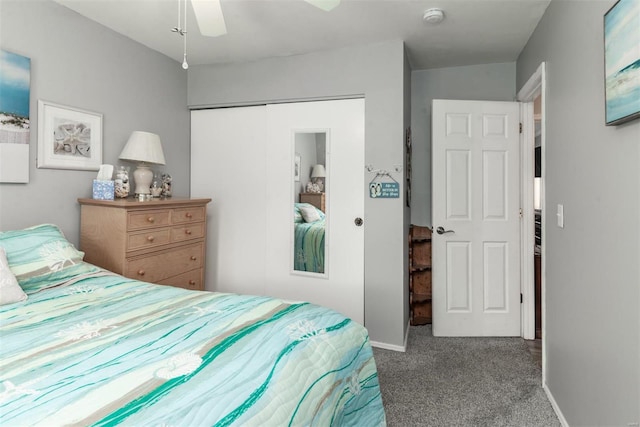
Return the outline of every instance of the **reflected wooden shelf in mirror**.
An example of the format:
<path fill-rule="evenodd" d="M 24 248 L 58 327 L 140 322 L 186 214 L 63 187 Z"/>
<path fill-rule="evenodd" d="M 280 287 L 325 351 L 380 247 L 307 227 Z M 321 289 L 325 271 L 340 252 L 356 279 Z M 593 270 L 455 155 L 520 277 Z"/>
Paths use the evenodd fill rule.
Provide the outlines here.
<path fill-rule="evenodd" d="M 411 225 L 409 237 L 409 253 L 410 295 L 409 297 L 411 325 L 422 325 L 432 323 L 432 285 L 431 242 L 432 230 L 428 227 Z"/>
<path fill-rule="evenodd" d="M 326 213 L 325 204 L 325 193 L 300 193 L 300 203 L 308 203 L 314 206 L 322 211 Z"/>

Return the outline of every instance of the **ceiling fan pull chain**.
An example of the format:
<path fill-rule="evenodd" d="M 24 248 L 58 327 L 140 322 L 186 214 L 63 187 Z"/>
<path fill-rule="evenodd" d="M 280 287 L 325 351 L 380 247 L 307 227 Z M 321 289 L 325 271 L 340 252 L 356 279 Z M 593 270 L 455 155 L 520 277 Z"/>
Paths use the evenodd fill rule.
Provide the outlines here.
<path fill-rule="evenodd" d="M 178 33 L 180 34 L 182 30 L 181 31 L 180 24 L 181 23 L 180 10 L 181 6 L 180 1 L 182 0 L 178 0 L 177 5 L 178 3 L 178 21 L 177 25 L 171 28 L 171 32 Z"/>
<path fill-rule="evenodd" d="M 183 59 L 182 68 L 186 70 L 188 69 L 187 56 L 187 0 L 184 0 L 184 27 L 183 34 L 182 34 L 184 38 L 184 52 Z"/>
<path fill-rule="evenodd" d="M 182 34 L 181 23 L 181 0 L 179 0 L 177 1 L 178 7 L 178 21 L 176 26 L 172 28 L 171 27 L 171 31 L 179 34 Z"/>

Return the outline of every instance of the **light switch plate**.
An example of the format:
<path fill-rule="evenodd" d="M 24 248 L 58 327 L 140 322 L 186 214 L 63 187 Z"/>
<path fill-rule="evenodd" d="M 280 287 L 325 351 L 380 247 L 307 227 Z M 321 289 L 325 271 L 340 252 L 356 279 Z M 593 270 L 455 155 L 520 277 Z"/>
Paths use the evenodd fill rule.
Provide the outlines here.
<path fill-rule="evenodd" d="M 559 228 L 564 228 L 564 208 L 562 204 L 558 204 L 557 207 L 557 224 Z"/>

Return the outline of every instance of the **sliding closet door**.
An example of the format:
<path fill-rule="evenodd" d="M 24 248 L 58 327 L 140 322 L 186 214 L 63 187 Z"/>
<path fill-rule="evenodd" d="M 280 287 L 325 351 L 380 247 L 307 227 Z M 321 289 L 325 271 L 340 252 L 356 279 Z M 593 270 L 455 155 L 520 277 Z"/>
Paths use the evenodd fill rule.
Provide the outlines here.
<path fill-rule="evenodd" d="M 267 178 L 267 277 L 266 288 L 268 294 L 288 299 L 308 301 L 335 309 L 364 325 L 364 99 L 267 105 L 267 160 L 269 171 Z M 300 145 L 311 136 L 325 141 L 315 147 L 322 151 L 317 153 L 316 162 L 322 164 L 326 171 L 324 190 L 324 230 L 307 230 L 323 222 L 319 221 L 296 223 L 293 214 L 294 203 L 299 201 L 300 182 L 313 176 L 313 168 L 304 168 L 306 150 Z M 312 257 L 324 231 L 324 263 L 306 262 Z M 298 163 L 301 170 L 296 174 Z M 299 234 L 299 227 L 305 235 Z"/>
<path fill-rule="evenodd" d="M 211 197 L 213 202 L 208 205 L 207 258 L 205 272 L 206 278 L 206 290 L 259 295 L 264 294 L 265 270 L 267 189 L 266 185 L 267 165 L 265 161 L 267 150 L 265 141 L 266 129 L 266 106 L 200 110 L 191 112 L 191 197 Z"/>
<path fill-rule="evenodd" d="M 292 300 L 307 301 L 332 308 L 364 324 L 364 116 L 364 99 L 311 102 L 193 111 L 191 137 L 191 197 L 212 197 L 208 210 L 208 232 L 206 274 L 206 290 L 272 296 Z M 324 205 L 318 203 L 320 220 L 302 219 L 294 215 L 295 203 L 300 202 L 300 193 L 306 191 L 306 182 L 316 178 L 313 166 L 324 165 L 325 172 L 322 193 L 310 194 L 309 200 L 324 200 Z M 302 248 L 296 245 L 296 223 L 316 228 L 314 238 L 306 238 Z M 302 145 L 312 143 L 312 149 L 295 148 L 297 143 Z"/>

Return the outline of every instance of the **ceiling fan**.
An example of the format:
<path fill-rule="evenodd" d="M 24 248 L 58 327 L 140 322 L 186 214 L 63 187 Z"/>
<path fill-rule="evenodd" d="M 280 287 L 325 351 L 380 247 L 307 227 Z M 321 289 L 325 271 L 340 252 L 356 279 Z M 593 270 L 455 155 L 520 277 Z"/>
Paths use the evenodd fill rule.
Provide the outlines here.
<path fill-rule="evenodd" d="M 191 0 L 192 5 L 200 31 L 203 36 L 215 37 L 223 35 L 227 33 L 226 25 L 220 4 L 220 0 Z M 341 0 L 303 0 L 306 2 L 324 11 L 330 11 L 339 5 Z"/>
<path fill-rule="evenodd" d="M 200 31 L 203 36 L 215 37 L 223 35 L 227 33 L 226 25 L 219 0 L 191 0 L 192 6 Z M 182 67 L 183 69 L 187 70 L 189 66 L 187 60 L 187 0 L 178 0 L 178 25 L 172 28 L 171 31 L 182 36 L 184 49 Z M 339 5 L 341 0 L 303 0 L 306 2 L 325 11 L 330 11 Z"/>

